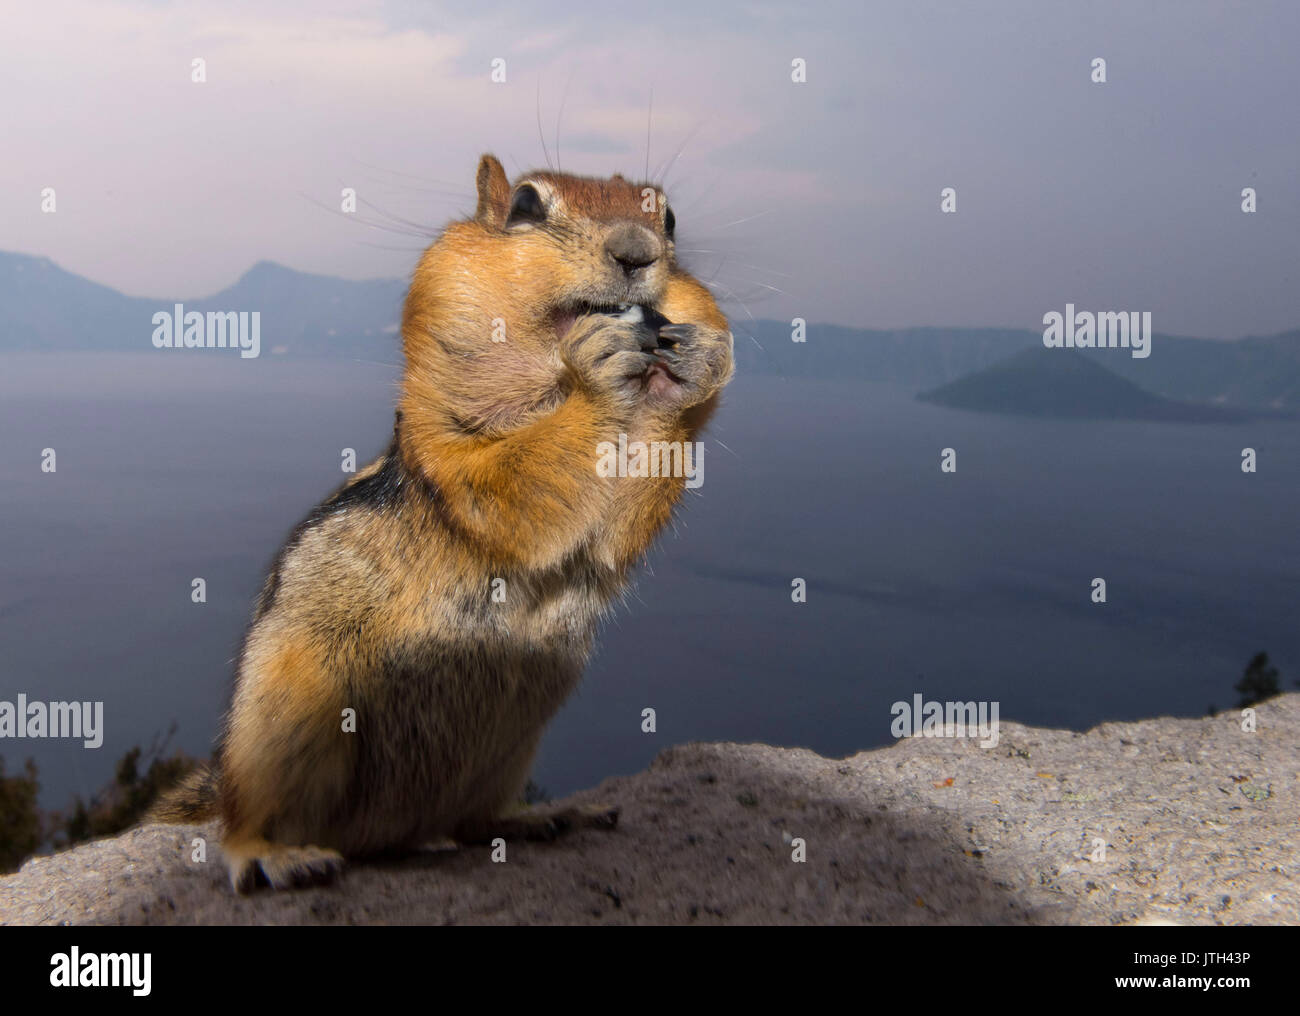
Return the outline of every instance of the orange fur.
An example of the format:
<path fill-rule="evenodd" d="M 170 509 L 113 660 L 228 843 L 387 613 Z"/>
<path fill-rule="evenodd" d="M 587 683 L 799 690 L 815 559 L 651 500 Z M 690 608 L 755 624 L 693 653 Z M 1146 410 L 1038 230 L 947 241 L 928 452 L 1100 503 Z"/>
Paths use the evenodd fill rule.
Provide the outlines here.
<path fill-rule="evenodd" d="M 598 445 L 619 440 L 694 441 L 732 373 L 732 344 L 726 321 L 707 289 L 677 266 L 666 199 L 653 185 L 543 173 L 526 174 L 511 187 L 496 159 L 484 155 L 477 172 L 478 198 L 474 219 L 451 224 L 425 252 L 414 272 L 401 324 L 406 365 L 393 444 L 385 456 L 353 477 L 293 533 L 265 585 L 243 650 L 215 771 L 189 781 L 158 814 L 171 821 L 207 816 L 215 787 L 233 883 L 246 891 L 258 871 L 277 888 L 331 875 L 342 860 L 453 834 L 475 839 L 501 822 L 520 792 L 543 728 L 582 674 L 597 624 L 682 495 L 683 477 L 606 477 L 597 472 Z M 511 827 L 553 829 L 554 822 L 510 817 Z M 343 710 L 355 715 L 356 731 L 343 730 Z"/>

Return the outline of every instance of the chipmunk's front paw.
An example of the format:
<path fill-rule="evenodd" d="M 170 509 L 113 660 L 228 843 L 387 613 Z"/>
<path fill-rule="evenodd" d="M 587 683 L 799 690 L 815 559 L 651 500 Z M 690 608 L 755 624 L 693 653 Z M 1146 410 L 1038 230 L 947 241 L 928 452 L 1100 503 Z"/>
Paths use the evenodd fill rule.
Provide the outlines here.
<path fill-rule="evenodd" d="M 562 338 L 561 357 L 589 390 L 612 401 L 621 408 L 631 409 L 645 390 L 647 374 L 654 362 L 652 351 L 656 344 L 655 335 L 638 320 L 626 320 L 604 314 L 591 314 L 579 319 Z"/>
<path fill-rule="evenodd" d="M 729 381 L 734 371 L 733 362 L 734 341 L 731 333 L 689 323 L 662 324 L 658 332 L 660 343 L 654 354 L 656 362 L 650 373 L 649 392 L 653 404 L 685 409 L 704 401 Z"/>
<path fill-rule="evenodd" d="M 232 888 L 239 894 L 248 894 L 261 883 L 278 890 L 327 884 L 335 880 L 344 867 L 344 858 L 336 850 L 311 846 L 288 846 L 264 840 L 253 840 L 221 845 L 227 860 Z"/>

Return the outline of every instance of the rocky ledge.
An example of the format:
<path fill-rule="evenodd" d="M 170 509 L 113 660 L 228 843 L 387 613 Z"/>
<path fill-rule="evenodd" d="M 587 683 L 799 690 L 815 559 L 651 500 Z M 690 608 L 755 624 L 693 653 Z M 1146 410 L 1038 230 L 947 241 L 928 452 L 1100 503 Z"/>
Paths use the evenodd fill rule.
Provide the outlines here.
<path fill-rule="evenodd" d="M 761 744 L 690 744 L 664 750 L 645 773 L 611 779 L 556 805 L 608 802 L 623 809 L 617 829 L 575 831 L 551 843 L 509 844 L 504 863 L 494 862 L 490 847 L 434 850 L 392 861 L 353 864 L 333 886 L 237 898 L 227 886 L 213 828 L 149 826 L 26 863 L 18 873 L 0 879 L 0 922 L 94 924 L 720 924 L 781 923 L 960 924 L 1300 924 L 1300 694 L 1287 694 L 1257 706 L 1257 729 L 1244 731 L 1241 715 L 1104 724 L 1085 733 L 1002 724 L 996 748 L 965 739 L 916 738 L 840 760 Z M 196 836 L 211 844 L 204 862 L 192 861 Z"/>

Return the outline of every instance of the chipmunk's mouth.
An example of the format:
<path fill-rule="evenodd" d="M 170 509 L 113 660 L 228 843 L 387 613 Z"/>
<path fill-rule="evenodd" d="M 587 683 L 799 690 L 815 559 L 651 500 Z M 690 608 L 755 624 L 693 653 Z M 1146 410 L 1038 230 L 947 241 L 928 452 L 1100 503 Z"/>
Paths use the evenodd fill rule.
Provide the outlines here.
<path fill-rule="evenodd" d="M 662 395 L 678 388 L 683 384 L 682 380 L 661 362 L 656 362 L 649 367 L 646 376 L 647 389 L 654 395 Z"/>
<path fill-rule="evenodd" d="M 582 303 L 562 309 L 555 314 L 556 338 L 562 338 L 580 318 L 596 315 L 604 315 L 639 327 L 641 348 L 644 353 L 655 354 L 673 347 L 676 339 L 661 335 L 661 327 L 672 325 L 670 321 L 653 307 L 643 304 L 598 304 Z M 665 364 L 662 353 L 646 369 L 645 380 L 648 390 L 655 394 L 661 394 L 682 385 L 682 380 Z"/>
<path fill-rule="evenodd" d="M 654 318 L 659 317 L 652 307 L 646 305 L 630 303 L 616 303 L 600 304 L 580 302 L 566 306 L 557 311 L 555 315 L 555 326 L 557 338 L 562 338 L 580 318 L 596 315 L 603 315 L 648 325 Z"/>

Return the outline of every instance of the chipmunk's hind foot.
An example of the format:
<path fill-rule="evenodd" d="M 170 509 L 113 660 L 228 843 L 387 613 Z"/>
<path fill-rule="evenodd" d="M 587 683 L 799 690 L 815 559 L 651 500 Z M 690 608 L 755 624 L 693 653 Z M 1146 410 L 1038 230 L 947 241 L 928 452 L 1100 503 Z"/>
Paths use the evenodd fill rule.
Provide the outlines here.
<path fill-rule="evenodd" d="M 344 857 L 335 850 L 312 846 L 288 846 L 262 840 L 232 845 L 223 844 L 223 851 L 226 855 L 232 888 L 241 895 L 249 893 L 260 884 L 278 890 L 307 887 L 332 883 L 344 869 Z"/>

